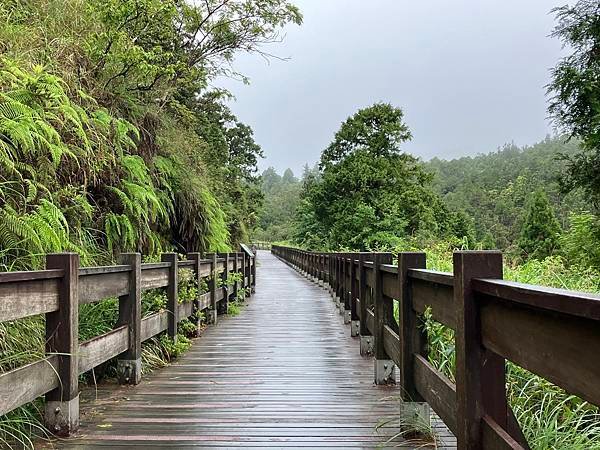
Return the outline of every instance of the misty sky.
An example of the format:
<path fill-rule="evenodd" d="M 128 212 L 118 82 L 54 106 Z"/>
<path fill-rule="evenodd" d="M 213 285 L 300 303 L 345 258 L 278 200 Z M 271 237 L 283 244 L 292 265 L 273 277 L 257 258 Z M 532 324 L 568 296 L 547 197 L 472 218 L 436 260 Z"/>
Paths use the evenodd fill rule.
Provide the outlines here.
<path fill-rule="evenodd" d="M 534 143 L 553 131 L 547 118 L 545 87 L 549 80 L 549 70 L 562 55 L 560 41 L 549 36 L 554 25 L 554 17 L 549 12 L 552 7 L 566 4 L 565 0 L 295 0 L 304 15 L 303 26 L 287 26 L 284 41 L 265 48 L 268 52 L 291 59 L 286 61 L 272 60 L 268 63 L 259 55 L 239 55 L 233 68 L 250 78 L 250 86 L 232 79 L 221 79 L 215 84 L 230 90 L 237 98 L 229 105 L 240 120 L 252 126 L 257 141 L 263 148 L 266 158 L 260 162 L 260 169 L 273 166 L 281 172 L 289 166 L 298 175 L 305 163 L 314 164 L 343 121 L 358 109 L 382 101 L 401 107 L 414 137 L 403 149 L 425 159 L 435 156 L 446 158 L 492 151 L 503 144 L 512 141 L 519 145 Z"/>

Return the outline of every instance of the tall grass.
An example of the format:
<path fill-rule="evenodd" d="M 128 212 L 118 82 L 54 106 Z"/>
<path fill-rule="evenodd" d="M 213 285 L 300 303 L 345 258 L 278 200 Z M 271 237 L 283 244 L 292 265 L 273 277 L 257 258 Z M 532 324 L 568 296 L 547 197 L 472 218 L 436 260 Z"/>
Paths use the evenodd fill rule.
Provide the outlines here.
<path fill-rule="evenodd" d="M 507 362 L 507 388 L 508 400 L 523 431 L 532 449 L 546 450 L 551 449 L 600 450 L 600 413 L 598 408 L 573 395 L 568 394 L 561 388 L 513 363 Z M 600 274 L 593 269 L 567 265 L 561 257 L 553 256 L 540 261 L 532 260 L 520 264 L 505 262 L 504 278 L 513 281 L 581 291 L 596 292 L 600 290 Z M 454 332 L 449 328 L 433 320 L 430 314 L 426 314 L 424 324 L 429 340 L 429 358 L 433 365 L 454 381 L 455 361 Z M 431 247 L 427 254 L 428 269 L 452 271 L 452 261 L 451 248 L 441 243 Z"/>

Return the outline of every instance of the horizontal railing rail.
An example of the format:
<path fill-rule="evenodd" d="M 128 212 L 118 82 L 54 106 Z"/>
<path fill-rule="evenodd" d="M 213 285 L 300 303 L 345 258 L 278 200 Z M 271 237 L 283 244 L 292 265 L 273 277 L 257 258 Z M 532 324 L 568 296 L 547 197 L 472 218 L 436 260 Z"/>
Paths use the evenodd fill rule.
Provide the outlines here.
<path fill-rule="evenodd" d="M 494 251 L 456 252 L 453 257 L 453 273 L 426 270 L 426 253 L 399 253 L 396 264 L 392 266 L 392 255 L 379 253 L 320 253 L 273 245 L 272 253 L 329 288 L 347 322 L 351 324 L 351 336 L 360 336 L 361 353 L 375 356 L 375 383 L 387 383 L 391 367 L 397 366 L 403 400 L 428 403 L 457 437 L 459 448 L 527 449 L 528 445 L 507 401 L 505 361 L 511 361 L 591 403 L 600 406 L 600 358 L 596 349 L 600 347 L 600 297 L 590 294 L 529 285 L 502 280 L 502 254 Z M 423 314 L 428 311 L 432 318 L 455 331 L 455 384 L 429 362 L 427 336 L 423 326 Z M 397 320 L 394 314 L 394 302 L 398 309 Z"/>
<path fill-rule="evenodd" d="M 189 253 L 185 261 L 179 261 L 176 253 L 163 254 L 161 263 L 141 263 L 141 255 L 137 253 L 121 254 L 119 265 L 79 268 L 79 256 L 73 253 L 53 254 L 46 257 L 47 270 L 0 273 L 0 323 L 45 314 L 46 334 L 46 354 L 36 361 L 0 374 L 0 416 L 41 396 L 46 395 L 44 420 L 49 430 L 59 435 L 67 435 L 79 427 L 79 375 L 92 369 L 117 356 L 117 373 L 121 384 L 138 384 L 141 379 L 141 343 L 165 331 L 173 340 L 177 339 L 178 323 L 185 319 L 191 319 L 199 330 L 202 312 L 206 314 L 208 323 L 216 324 L 218 315 L 226 313 L 229 300 L 238 298 L 243 288 L 249 296 L 256 283 L 256 256 L 244 246 L 240 253 L 208 254 L 204 257 L 198 253 Z M 117 324 L 113 330 L 83 342 L 79 342 L 79 306 L 117 297 L 119 303 Z M 207 283 L 209 292 L 199 292 L 192 302 L 178 302 L 178 275 L 180 269 L 192 270 L 198 286 L 203 278 Z M 165 287 L 167 296 L 167 306 L 165 310 L 142 317 L 141 306 L 142 291 Z M 240 273 L 241 282 L 234 282 L 231 289 L 226 288 L 227 280 L 231 273 Z"/>
<path fill-rule="evenodd" d="M 252 248 L 255 248 L 259 250 L 271 250 L 272 244 L 271 242 L 263 241 L 254 241 L 250 244 Z"/>

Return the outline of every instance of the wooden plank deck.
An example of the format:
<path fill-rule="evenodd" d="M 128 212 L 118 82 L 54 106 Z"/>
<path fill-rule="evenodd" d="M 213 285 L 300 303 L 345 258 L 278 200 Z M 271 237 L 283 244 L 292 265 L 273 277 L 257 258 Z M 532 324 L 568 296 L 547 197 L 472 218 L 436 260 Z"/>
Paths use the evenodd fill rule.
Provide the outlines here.
<path fill-rule="evenodd" d="M 398 416 L 399 402 L 388 398 L 397 392 L 395 387 L 378 387 L 373 385 L 373 360 L 360 357 L 357 339 L 351 338 L 327 292 L 300 276 L 292 269 L 265 251 L 259 251 L 257 291 L 237 317 L 220 317 L 219 326 L 208 328 L 188 352 L 172 365 L 148 376 L 136 387 L 100 387 L 97 400 L 84 405 L 80 432 L 72 439 L 53 442 L 54 448 L 72 449 L 119 448 L 233 448 L 237 447 L 304 448 L 381 448 L 387 437 L 396 432 L 394 428 L 374 431 L 378 420 Z M 422 448 L 414 443 L 396 442 L 392 446 Z M 452 446 L 452 439 L 445 444 Z"/>

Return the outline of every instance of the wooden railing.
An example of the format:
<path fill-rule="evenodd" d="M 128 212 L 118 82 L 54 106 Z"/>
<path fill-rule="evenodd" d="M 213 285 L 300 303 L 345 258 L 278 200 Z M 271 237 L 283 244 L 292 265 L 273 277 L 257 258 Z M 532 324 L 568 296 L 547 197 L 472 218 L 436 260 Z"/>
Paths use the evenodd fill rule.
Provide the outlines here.
<path fill-rule="evenodd" d="M 141 343 L 166 330 L 171 339 L 177 339 L 178 322 L 188 317 L 200 327 L 200 312 L 204 312 L 209 323 L 216 324 L 218 314 L 226 313 L 228 300 L 237 298 L 242 288 L 249 294 L 255 284 L 255 257 L 244 245 L 241 253 L 210 254 L 203 258 L 199 253 L 189 253 L 186 261 L 179 261 L 176 253 L 163 254 L 161 263 L 141 263 L 141 254 L 133 253 L 120 255 L 120 265 L 113 266 L 80 268 L 78 254 L 68 253 L 47 255 L 46 270 L 0 273 L 0 323 L 44 314 L 46 327 L 46 354 L 42 359 L 7 372 L 0 374 L 0 416 L 45 394 L 45 423 L 49 430 L 59 435 L 67 435 L 78 428 L 79 420 L 79 375 L 116 356 L 119 381 L 124 384 L 138 384 L 141 379 Z M 79 305 L 97 302 L 113 297 L 119 298 L 119 311 L 116 327 L 112 331 L 83 342 L 78 339 Z M 209 292 L 201 293 L 191 302 L 181 304 L 178 300 L 178 271 L 182 268 L 192 269 L 196 280 L 207 279 Z M 141 318 L 141 292 L 157 288 L 166 288 L 167 309 Z M 225 282 L 230 273 L 239 273 L 243 281 L 228 288 Z"/>
<path fill-rule="evenodd" d="M 271 250 L 272 244 L 271 242 L 263 241 L 253 241 L 251 245 L 253 247 L 259 250 Z"/>
<path fill-rule="evenodd" d="M 517 283 L 502 280 L 502 256 L 500 252 L 456 252 L 453 256 L 453 273 L 426 270 L 426 253 L 399 253 L 396 264 L 392 264 L 393 255 L 388 253 L 323 253 L 273 246 L 272 253 L 329 287 L 351 327 L 351 334 L 360 336 L 362 353 L 372 353 L 375 358 L 375 383 L 387 382 L 393 362 L 398 368 L 402 395 L 405 401 L 427 402 L 456 436 L 459 449 L 524 449 L 528 445 L 507 401 L 505 361 L 509 360 L 595 405 L 600 405 L 600 296 Z M 433 319 L 454 330 L 456 366 L 454 384 L 428 361 L 427 338 L 421 315 L 430 310 Z M 398 302 L 398 321 L 394 315 L 394 302 Z"/>

